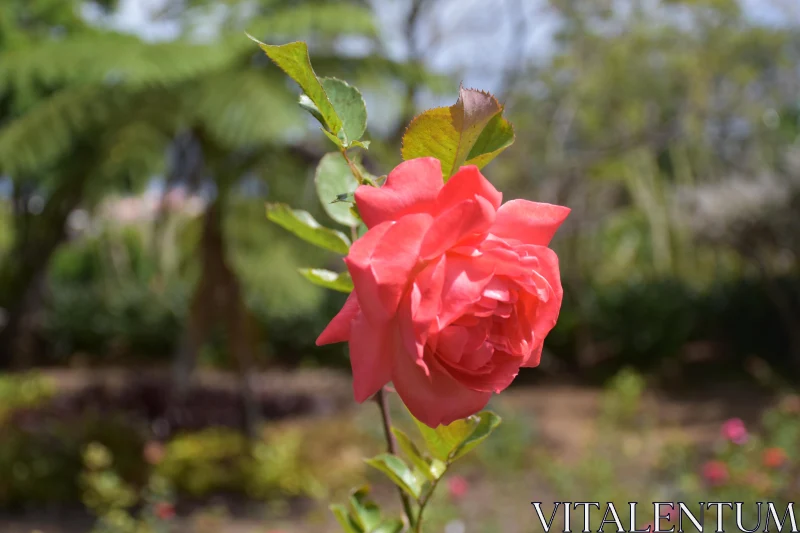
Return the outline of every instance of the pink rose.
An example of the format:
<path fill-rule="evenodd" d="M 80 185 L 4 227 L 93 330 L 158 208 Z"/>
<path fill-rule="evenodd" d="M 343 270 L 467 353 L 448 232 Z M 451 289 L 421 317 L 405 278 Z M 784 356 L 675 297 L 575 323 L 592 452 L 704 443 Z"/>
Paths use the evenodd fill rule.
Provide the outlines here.
<path fill-rule="evenodd" d="M 765 467 L 773 469 L 779 468 L 787 462 L 787 454 L 781 447 L 772 447 L 763 451 L 762 459 Z"/>
<path fill-rule="evenodd" d="M 356 205 L 369 231 L 353 244 L 345 260 L 355 287 L 344 306 L 318 338 L 317 345 L 349 341 L 355 400 L 364 402 L 390 381 L 415 418 L 433 428 L 479 412 L 494 394 L 507 388 L 523 366 L 538 366 L 544 339 L 556 323 L 563 297 L 557 256 L 547 245 L 570 210 L 560 206 L 515 199 L 501 206 L 502 196 L 473 165 L 462 167 L 447 183 L 443 183 L 440 164 L 436 158 L 420 158 L 402 163 L 389 174 L 384 187 L 360 186 L 355 193 Z"/>
<path fill-rule="evenodd" d="M 709 485 L 716 486 L 721 485 L 728 481 L 729 475 L 727 466 L 724 462 L 717 460 L 710 460 L 703 465 L 702 470 L 702 475 Z"/>
<path fill-rule="evenodd" d="M 163 502 L 159 502 L 155 504 L 155 514 L 160 520 L 167 521 L 172 520 L 175 516 L 175 509 L 173 505 L 169 503 Z"/>
<path fill-rule="evenodd" d="M 744 422 L 738 418 L 732 418 L 723 423 L 721 428 L 721 432 L 724 438 L 735 444 L 744 444 L 748 438 L 748 434 Z"/>
<path fill-rule="evenodd" d="M 460 499 L 464 497 L 469 490 L 469 483 L 464 477 L 460 476 L 453 476 L 448 479 L 448 491 L 452 499 Z"/>

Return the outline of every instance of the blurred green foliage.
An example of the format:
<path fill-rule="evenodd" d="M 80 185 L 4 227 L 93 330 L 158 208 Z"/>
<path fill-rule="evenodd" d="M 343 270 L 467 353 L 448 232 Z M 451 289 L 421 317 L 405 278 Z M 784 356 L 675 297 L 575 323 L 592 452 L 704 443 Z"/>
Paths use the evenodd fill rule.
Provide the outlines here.
<path fill-rule="evenodd" d="M 0 424 L 4 423 L 7 417 L 17 410 L 34 407 L 51 398 L 55 391 L 55 387 L 51 380 L 45 378 L 34 372 L 21 375 L 0 375 Z"/>
<path fill-rule="evenodd" d="M 143 452 L 146 448 L 141 428 L 134 428 L 121 417 L 109 419 L 88 416 L 80 422 L 50 423 L 44 428 L 26 430 L 10 425 L 3 426 L 4 439 L 0 447 L 0 509 L 23 509 L 52 503 L 74 504 L 81 495 L 80 486 L 88 482 L 81 474 L 86 459 L 85 450 L 106 450 L 92 456 L 113 457 L 114 483 L 122 496 L 146 485 L 151 471 L 159 476 L 182 497 L 202 501 L 221 495 L 232 495 L 260 501 L 271 501 L 293 498 L 325 498 L 332 492 L 343 491 L 363 477 L 363 464 L 357 450 L 353 449 L 358 437 L 354 433 L 338 444 L 323 431 L 306 425 L 269 428 L 263 440 L 251 441 L 243 434 L 233 430 L 213 428 L 177 436 L 165 445 L 163 457 L 156 465 L 150 465 Z M 94 479 L 93 486 L 102 481 Z M 120 483 L 133 488 L 127 490 Z M 315 441 L 308 440 L 315 434 Z"/>
<path fill-rule="evenodd" d="M 117 469 L 129 479 L 137 479 L 141 474 L 141 452 L 143 441 L 139 431 L 120 419 L 107 419 L 86 415 L 83 420 L 64 422 L 52 421 L 40 430 L 32 430 L 9 424 L 3 427 L 4 438 L 0 451 L 0 470 L 2 477 L 0 484 L 0 506 L 7 508 L 24 508 L 52 502 L 71 503 L 81 496 L 77 486 L 82 468 L 83 449 L 91 442 L 98 442 L 115 452 Z"/>
<path fill-rule="evenodd" d="M 319 75 L 337 75 L 360 87 L 377 113 L 370 121 L 394 120 L 385 110 L 399 108 L 401 125 L 380 124 L 363 164 L 378 176 L 398 161 L 397 140 L 419 94 L 455 93 L 456 83 L 423 69 L 424 61 L 389 59 L 373 7 L 357 1 L 231 1 L 218 13 L 213 2 L 192 2 L 159 15 L 176 26 L 176 39 L 153 43 L 76 17 L 73 2 L 15 1 L 3 5 L 6 28 L 0 50 L 0 173 L 12 185 L 10 201 L 0 201 L 0 302 L 8 326 L 0 332 L 0 361 L 26 363 L 64 360 L 79 352 L 101 361 L 126 356 L 165 359 L 176 353 L 186 333 L 197 329 L 199 309 L 213 307 L 198 290 L 205 276 L 226 290 L 236 290 L 260 333 L 250 346 L 259 360 L 293 364 L 346 364 L 341 347 L 312 349 L 313 339 L 342 303 L 342 297 L 309 285 L 295 268 L 316 266 L 341 272 L 342 264 L 265 222 L 263 202 L 286 202 L 306 210 L 322 222 L 332 222 L 313 198 L 312 170 L 327 140 L 309 125 L 295 101 L 296 89 L 243 34 L 244 29 L 268 43 L 305 39 Z M 682 365 L 686 346 L 700 341 L 725 345 L 718 360 L 726 368 L 741 369 L 740 360 L 755 354 L 791 372 L 800 366 L 800 335 L 793 333 L 800 311 L 796 202 L 798 117 L 796 58 L 800 48 L 795 25 L 759 25 L 733 1 L 584 4 L 570 0 L 547 1 L 556 30 L 551 54 L 508 71 L 501 96 L 518 141 L 485 171 L 506 195 L 567 204 L 573 212 L 555 242 L 566 293 L 562 316 L 546 347 L 568 370 L 605 378 L 626 366 L 657 372 Z M 165 187 L 180 186 L 220 211 L 220 244 L 206 213 L 166 212 L 125 224 L 116 220 L 123 205 L 155 178 Z M 221 327 L 214 326 L 201 358 L 221 364 L 230 363 Z M 209 257 L 222 257 L 233 276 L 213 278 Z M 77 209 L 90 221 L 75 230 L 68 217 Z M 412 24 L 423 26 L 430 13 L 422 6 Z M 359 53 L 339 51 L 342 42 L 359 43 Z M 196 38 L 206 24 L 214 27 L 205 42 Z M 99 13 L 114 13 L 114 2 L 102 2 Z"/>

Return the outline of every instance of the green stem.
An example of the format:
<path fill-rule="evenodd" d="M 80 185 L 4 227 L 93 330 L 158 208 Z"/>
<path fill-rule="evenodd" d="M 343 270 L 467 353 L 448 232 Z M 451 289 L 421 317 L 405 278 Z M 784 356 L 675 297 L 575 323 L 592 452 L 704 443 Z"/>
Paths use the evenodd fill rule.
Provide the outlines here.
<path fill-rule="evenodd" d="M 419 501 L 419 509 L 415 523 L 413 533 L 422 533 L 423 513 L 435 490 L 439 481 L 443 478 L 447 471 L 446 467 L 443 473 L 436 479 L 432 481 L 429 489 L 423 497 Z"/>
<path fill-rule="evenodd" d="M 391 430 L 391 417 L 389 412 L 388 399 L 384 389 L 382 387 L 375 396 L 375 400 L 379 407 L 382 419 L 384 432 L 387 443 L 387 449 L 390 454 L 394 455 L 398 455 L 396 441 L 394 435 Z M 415 527 L 415 522 L 410 500 L 408 495 L 404 491 L 398 487 L 399 492 L 404 512 L 408 520 L 410 527 Z M 418 528 L 413 531 L 419 531 Z"/>
<path fill-rule="evenodd" d="M 343 147 L 339 149 L 341 153 L 348 164 L 352 173 L 357 180 L 359 184 L 363 184 L 367 183 L 364 177 L 361 172 L 352 160 L 348 156 L 346 148 Z"/>

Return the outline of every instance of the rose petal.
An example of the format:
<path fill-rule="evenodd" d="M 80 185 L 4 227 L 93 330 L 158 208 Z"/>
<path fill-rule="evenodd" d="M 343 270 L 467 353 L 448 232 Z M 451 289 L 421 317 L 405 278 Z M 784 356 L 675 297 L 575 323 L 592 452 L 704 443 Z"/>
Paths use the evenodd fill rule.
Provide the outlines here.
<path fill-rule="evenodd" d="M 412 361 L 411 357 L 403 353 L 402 341 L 398 339 L 394 342 L 397 353 L 393 356 L 392 382 L 403 402 L 415 418 L 434 429 L 441 424 L 448 424 L 476 413 L 485 407 L 492 393 L 473 390 L 462 385 L 448 374 L 435 359 L 426 360 L 431 373 L 427 377 L 422 369 Z"/>
<path fill-rule="evenodd" d="M 466 328 L 450 325 L 437 335 L 436 354 L 442 357 L 453 363 L 458 363 L 463 355 L 467 344 L 470 339 L 470 334 Z"/>
<path fill-rule="evenodd" d="M 429 156 L 406 161 L 397 166 L 387 177 L 385 184 L 381 187 L 359 186 L 354 194 L 359 213 L 366 225 L 370 228 L 387 221 L 394 221 L 407 214 L 431 211 L 435 205 L 435 201 L 443 184 L 440 161 Z"/>
<path fill-rule="evenodd" d="M 420 302 L 413 310 L 413 319 L 416 326 L 426 331 L 435 320 L 439 314 L 441 307 L 441 295 L 445 280 L 447 261 L 444 255 L 430 263 L 422 270 L 416 278 L 414 285 L 420 290 Z"/>
<path fill-rule="evenodd" d="M 390 336 L 386 328 L 376 326 L 368 321 L 364 314 L 360 313 L 352 323 L 349 346 L 351 367 L 353 374 L 353 389 L 356 402 L 362 403 L 378 392 L 384 385 L 390 381 L 392 372 Z"/>
<path fill-rule="evenodd" d="M 350 254 L 344 259 L 351 275 L 360 304 L 368 319 L 377 323 L 387 320 L 393 316 L 404 292 L 408 286 L 409 279 L 419 260 L 419 252 L 421 241 L 433 219 L 429 214 L 421 213 L 402 217 L 398 222 L 385 222 L 371 229 L 352 245 Z M 379 232 L 378 237 L 369 239 L 366 244 L 360 245 L 372 232 Z"/>
<path fill-rule="evenodd" d="M 556 324 L 559 315 L 563 297 L 563 289 L 561 283 L 557 254 L 552 250 L 542 246 L 537 253 L 540 263 L 539 274 L 548 281 L 551 289 L 550 296 L 546 302 L 540 302 L 535 311 L 535 317 L 532 322 L 534 333 L 534 351 L 538 350 L 538 354 L 533 354 L 523 366 L 529 367 L 538 366 L 541 353 L 541 345 L 546 337 Z"/>
<path fill-rule="evenodd" d="M 428 259 L 438 257 L 464 239 L 487 231 L 493 224 L 496 214 L 492 205 L 484 198 L 480 196 L 475 196 L 471 199 L 463 201 L 448 209 L 437 216 L 424 238 L 420 252 L 422 259 Z"/>
<path fill-rule="evenodd" d="M 439 192 L 437 199 L 437 207 L 442 211 L 463 201 L 472 198 L 477 195 L 487 200 L 493 207 L 495 211 L 502 205 L 502 195 L 480 172 L 477 166 L 469 165 L 461 167 L 459 171 L 455 173 Z"/>
<path fill-rule="evenodd" d="M 506 389 L 518 375 L 521 359 L 501 351 L 495 350 L 490 363 L 483 368 L 475 369 L 466 368 L 463 364 L 457 365 L 446 365 L 449 373 L 461 383 L 470 388 L 478 391 L 499 393 Z"/>
<path fill-rule="evenodd" d="M 351 323 L 356 317 L 360 311 L 360 309 L 355 292 L 351 292 L 349 295 L 342 308 L 321 333 L 316 341 L 317 346 L 347 341 L 350 337 Z"/>
<path fill-rule="evenodd" d="M 521 366 L 530 368 L 537 367 L 540 363 L 542 353 L 543 349 L 543 343 L 544 339 L 540 339 L 534 347 L 529 357 L 523 361 Z"/>
<path fill-rule="evenodd" d="M 512 239 L 525 243 L 546 246 L 551 240 L 559 226 L 564 222 L 570 212 L 570 208 L 551 204 L 533 202 L 525 200 L 512 200 L 502 205 L 498 210 L 495 222 L 491 230 L 492 234 L 503 239 Z"/>
<path fill-rule="evenodd" d="M 489 266 L 461 256 L 447 256 L 446 273 L 441 295 L 441 310 L 437 320 L 436 331 L 440 331 L 452 323 L 461 318 L 470 307 L 481 299 L 483 291 L 492 278 L 493 273 Z"/>

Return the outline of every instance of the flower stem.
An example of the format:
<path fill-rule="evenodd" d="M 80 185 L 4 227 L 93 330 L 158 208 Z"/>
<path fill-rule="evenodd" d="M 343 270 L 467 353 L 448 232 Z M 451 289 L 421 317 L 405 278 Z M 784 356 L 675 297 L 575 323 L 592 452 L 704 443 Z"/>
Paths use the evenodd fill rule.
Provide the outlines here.
<path fill-rule="evenodd" d="M 350 158 L 347 153 L 347 149 L 343 147 L 339 150 L 346 161 L 352 173 L 357 180 L 360 185 L 366 183 L 365 179 L 361 172 L 355 164 Z"/>
<path fill-rule="evenodd" d="M 392 425 L 387 396 L 385 391 L 382 387 L 375 396 L 375 400 L 379 407 L 381 414 L 384 432 L 387 444 L 387 449 L 390 454 L 394 455 L 398 455 L 396 441 L 394 435 L 391 430 Z M 408 495 L 404 491 L 398 487 L 399 492 L 404 512 L 408 520 L 410 527 L 414 528 L 416 523 L 411 506 L 411 502 Z M 414 530 L 419 532 L 419 529 Z"/>
<path fill-rule="evenodd" d="M 423 524 L 422 516 L 424 511 L 434 492 L 437 487 L 439 481 L 443 478 L 447 470 L 447 466 L 444 472 L 437 479 L 433 480 L 427 492 L 419 501 L 419 509 L 414 526 L 413 533 L 422 533 L 422 522 Z"/>

